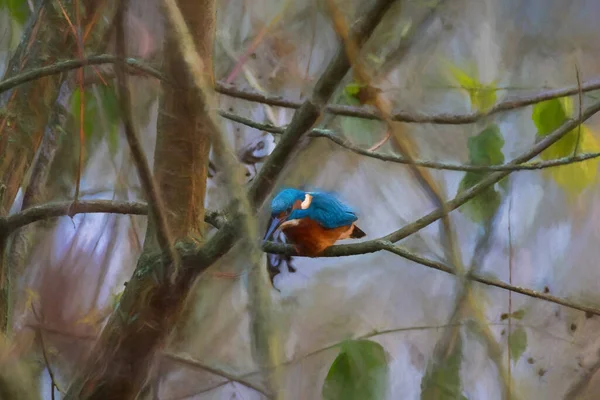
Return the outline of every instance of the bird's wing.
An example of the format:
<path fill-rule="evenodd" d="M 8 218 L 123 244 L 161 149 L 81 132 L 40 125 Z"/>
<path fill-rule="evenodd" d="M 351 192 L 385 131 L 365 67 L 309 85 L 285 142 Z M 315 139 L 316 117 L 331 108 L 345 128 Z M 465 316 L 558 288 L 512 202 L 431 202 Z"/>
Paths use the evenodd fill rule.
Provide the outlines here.
<path fill-rule="evenodd" d="M 308 210 L 308 216 L 327 229 L 333 229 L 343 226 L 347 226 L 355 222 L 358 218 L 354 211 L 350 207 L 343 203 L 331 194 L 318 192 L 309 193 L 313 196 L 312 201 Z"/>

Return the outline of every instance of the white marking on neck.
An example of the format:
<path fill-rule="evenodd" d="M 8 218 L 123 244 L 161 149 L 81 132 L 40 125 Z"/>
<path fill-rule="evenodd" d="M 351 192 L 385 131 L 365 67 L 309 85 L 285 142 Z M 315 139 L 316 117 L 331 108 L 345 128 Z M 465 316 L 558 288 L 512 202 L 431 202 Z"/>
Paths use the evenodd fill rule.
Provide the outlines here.
<path fill-rule="evenodd" d="M 294 220 L 289 220 L 280 225 L 279 229 L 282 230 L 284 230 L 288 228 L 297 226 L 300 224 L 301 220 L 299 219 L 292 219 Z"/>
<path fill-rule="evenodd" d="M 301 204 L 301 209 L 303 209 L 304 210 L 309 208 L 312 201 L 313 196 L 307 193 L 306 192 L 304 201 Z"/>

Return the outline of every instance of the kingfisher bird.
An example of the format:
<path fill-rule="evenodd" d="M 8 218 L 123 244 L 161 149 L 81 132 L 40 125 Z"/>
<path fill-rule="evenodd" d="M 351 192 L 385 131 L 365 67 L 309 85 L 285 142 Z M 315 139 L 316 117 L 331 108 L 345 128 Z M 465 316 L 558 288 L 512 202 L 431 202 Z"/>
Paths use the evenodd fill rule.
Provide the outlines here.
<path fill-rule="evenodd" d="M 318 256 L 326 249 L 339 240 L 350 238 L 355 239 L 361 238 L 367 235 L 355 224 L 358 218 L 354 211 L 348 206 L 331 194 L 323 192 L 307 192 L 292 188 L 286 188 L 279 192 L 271 202 L 272 219 L 264 240 L 268 240 L 278 228 L 296 248 L 298 253 L 312 257 Z"/>

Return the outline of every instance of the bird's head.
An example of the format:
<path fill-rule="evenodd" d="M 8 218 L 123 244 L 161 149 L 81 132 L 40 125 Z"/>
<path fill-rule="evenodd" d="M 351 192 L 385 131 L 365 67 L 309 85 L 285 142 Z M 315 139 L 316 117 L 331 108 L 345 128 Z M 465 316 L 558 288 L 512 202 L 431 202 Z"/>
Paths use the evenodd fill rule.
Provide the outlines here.
<path fill-rule="evenodd" d="M 268 230 L 265 236 L 264 240 L 268 240 L 275 230 L 283 223 L 288 220 L 293 211 L 299 209 L 306 209 L 309 207 L 312 200 L 312 196 L 305 192 L 297 189 L 287 188 L 279 192 L 274 198 L 271 203 L 271 222 Z"/>

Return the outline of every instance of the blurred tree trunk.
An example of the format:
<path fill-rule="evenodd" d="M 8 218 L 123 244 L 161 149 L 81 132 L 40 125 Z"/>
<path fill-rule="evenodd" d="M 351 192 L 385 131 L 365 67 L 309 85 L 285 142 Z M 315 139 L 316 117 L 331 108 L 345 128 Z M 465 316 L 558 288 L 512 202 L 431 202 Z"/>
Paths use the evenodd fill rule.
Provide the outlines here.
<path fill-rule="evenodd" d="M 173 283 L 158 276 L 170 276 L 172 272 L 162 270 L 173 267 L 155 256 L 158 250 L 154 224 L 150 218 L 143 253 L 116 310 L 111 316 L 80 375 L 75 379 L 68 391 L 66 399 L 134 399 L 146 380 L 152 366 L 155 353 L 164 344 L 178 319 L 192 282 L 185 278 L 185 267 L 175 279 Z M 197 96 L 191 79 L 177 45 L 173 29 L 168 29 L 164 50 L 164 71 L 177 84 L 172 87 L 165 87 L 160 113 L 154 163 L 155 181 L 162 197 L 172 235 L 176 239 L 192 239 L 196 242 L 202 239 L 204 228 L 204 201 L 210 144 L 208 126 L 208 114 L 204 113 L 205 106 Z M 212 74 L 212 57 L 215 23 L 215 0 L 179 0 L 178 4 L 194 37 L 199 54 L 205 61 L 206 72 Z"/>
<path fill-rule="evenodd" d="M 200 239 L 204 231 L 204 204 L 210 146 L 208 116 L 203 112 L 204 106 L 198 98 L 183 59 L 178 50 L 177 38 L 173 30 L 167 30 L 164 51 L 164 72 L 176 85 L 164 86 L 158 122 L 156 149 L 154 157 L 154 174 L 166 209 L 171 232 L 175 239 L 187 237 Z M 179 0 L 178 4 L 194 37 L 197 49 L 201 57 L 206 60 L 204 72 L 213 77 L 212 53 L 214 37 L 215 13 L 215 0 Z M 155 247 L 153 219 L 150 219 L 144 248 Z"/>
<path fill-rule="evenodd" d="M 6 215 L 10 209 L 33 161 L 58 98 L 60 88 L 68 75 L 64 73 L 44 77 L 22 85 L 0 96 L 0 108 L 4 109 L 0 117 L 0 186 L 2 190 L 0 205 L 0 215 Z M 59 60 L 75 57 L 77 45 L 73 32 L 58 2 L 45 2 L 39 6 L 14 55 L 10 60 L 5 78 L 15 75 L 25 70 L 29 70 L 52 64 Z M 81 20 L 82 32 L 90 28 L 92 33 L 86 42 L 93 45 L 103 38 L 108 24 L 104 18 L 97 18 L 98 14 L 108 15 L 114 11 L 115 0 L 86 0 L 80 5 L 84 12 Z M 2 258 L 0 264 L 0 330 L 5 331 L 9 329 L 11 304 L 10 294 L 11 278 L 5 257 L 5 247 L 8 239 L 0 231 L 0 242 Z M 63 1 L 62 4 L 71 21 L 77 21 L 74 16 L 74 1 Z"/>

